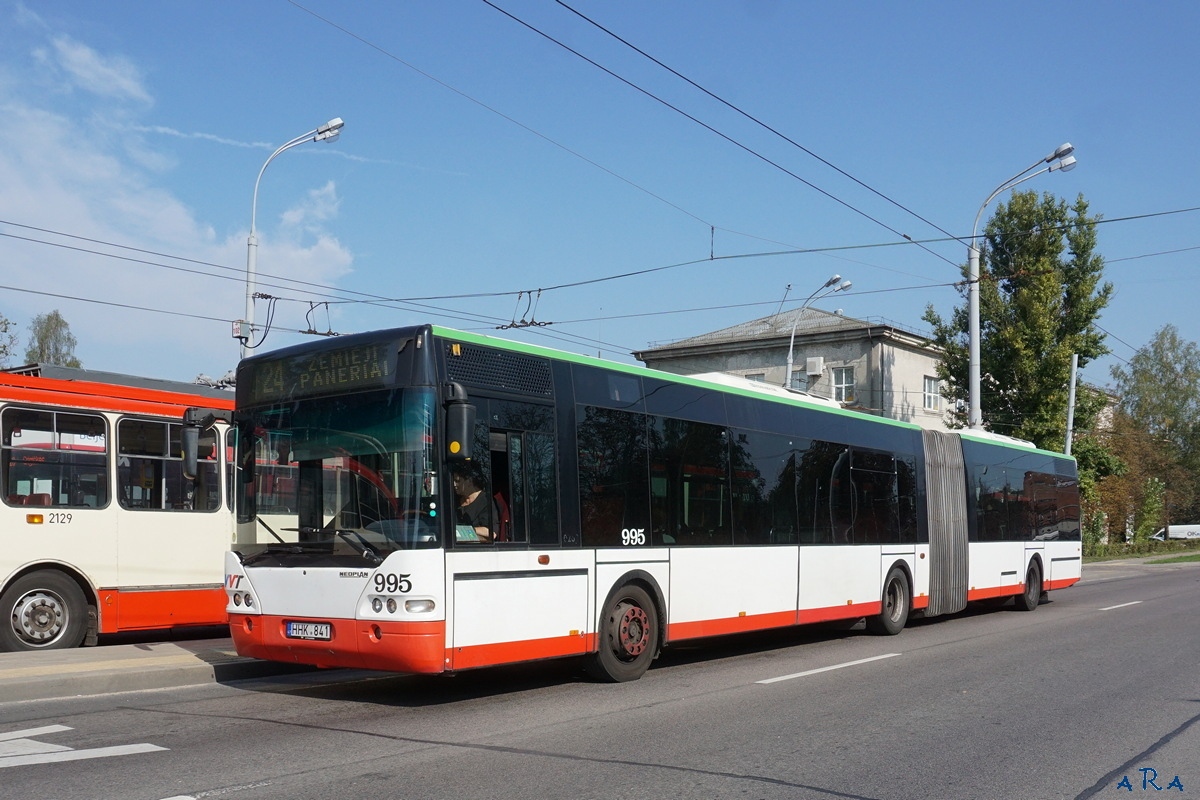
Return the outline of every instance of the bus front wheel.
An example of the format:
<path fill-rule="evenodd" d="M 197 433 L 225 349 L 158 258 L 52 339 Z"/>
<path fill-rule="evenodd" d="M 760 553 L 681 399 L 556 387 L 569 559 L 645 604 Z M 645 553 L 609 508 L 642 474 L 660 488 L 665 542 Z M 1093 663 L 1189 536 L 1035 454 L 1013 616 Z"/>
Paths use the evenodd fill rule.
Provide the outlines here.
<path fill-rule="evenodd" d="M 1025 592 L 1015 597 L 1015 608 L 1022 611 L 1032 611 L 1036 609 L 1040 601 L 1042 592 L 1042 579 L 1040 566 L 1038 561 L 1034 560 L 1029 565 L 1026 578 Z"/>
<path fill-rule="evenodd" d="M 657 654 L 659 643 L 659 629 L 657 608 L 648 593 L 640 586 L 627 584 L 611 595 L 600 622 L 598 650 L 588 661 L 587 671 L 595 679 L 610 682 L 622 682 L 636 680 L 643 675 Z"/>
<path fill-rule="evenodd" d="M 893 567 L 889 572 L 883 586 L 881 613 L 877 616 L 867 618 L 866 623 L 868 632 L 878 635 L 895 635 L 901 632 L 906 625 L 909 615 L 911 594 L 905 573 L 899 567 Z"/>
<path fill-rule="evenodd" d="M 88 625 L 87 604 L 82 591 L 72 579 L 60 572 L 49 570 L 40 570 L 16 579 L 0 598 L 0 651 L 19 651 L 77 648 L 84 639 Z"/>

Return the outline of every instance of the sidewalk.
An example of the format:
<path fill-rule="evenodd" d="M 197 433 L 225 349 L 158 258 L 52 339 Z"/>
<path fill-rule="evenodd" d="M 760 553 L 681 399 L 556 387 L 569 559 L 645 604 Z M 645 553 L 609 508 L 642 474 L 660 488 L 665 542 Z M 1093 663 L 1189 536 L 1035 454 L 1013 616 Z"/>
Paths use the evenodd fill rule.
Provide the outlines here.
<path fill-rule="evenodd" d="M 146 690 L 236 680 L 306 670 L 311 668 L 238 657 L 229 638 L 138 644 L 121 644 L 51 651 L 0 653 L 0 703 L 73 697 L 115 692 Z"/>

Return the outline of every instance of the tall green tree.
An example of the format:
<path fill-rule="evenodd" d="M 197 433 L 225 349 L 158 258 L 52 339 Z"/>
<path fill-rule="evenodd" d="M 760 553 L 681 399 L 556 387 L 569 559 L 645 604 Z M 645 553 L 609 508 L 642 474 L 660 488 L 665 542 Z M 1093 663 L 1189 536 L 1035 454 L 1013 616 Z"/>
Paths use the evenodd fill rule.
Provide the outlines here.
<path fill-rule="evenodd" d="M 73 354 L 77 341 L 70 331 L 69 325 L 57 309 L 45 314 L 37 315 L 30 324 L 30 338 L 25 354 L 26 363 L 43 363 L 69 367 L 82 367 L 81 361 Z"/>
<path fill-rule="evenodd" d="M 1108 352 L 1096 321 L 1113 293 L 1111 283 L 1101 282 L 1104 260 L 1096 251 L 1095 222 L 1082 195 L 1070 206 L 1049 193 L 1014 192 L 1008 202 L 1000 204 L 985 229 L 980 265 L 981 412 L 984 428 L 1028 440 L 1045 449 L 1061 451 L 1064 447 L 1071 357 L 1077 353 L 1080 367 Z M 966 424 L 966 404 L 969 398 L 968 310 L 965 301 L 945 320 L 930 304 L 923 319 L 933 327 L 935 341 L 945 353 L 938 372 L 952 401 L 961 401 L 954 420 L 960 427 Z M 1076 430 L 1088 430 L 1105 402 L 1101 393 L 1080 386 L 1075 409 Z"/>
<path fill-rule="evenodd" d="M 1200 516 L 1200 346 L 1181 337 L 1176 326 L 1168 324 L 1158 330 L 1150 342 L 1138 350 L 1126 364 L 1113 367 L 1111 372 L 1120 401 L 1120 411 L 1129 421 L 1127 438 L 1137 437 L 1137 443 L 1146 453 L 1134 478 L 1139 481 L 1160 476 L 1166 484 L 1164 513 L 1168 516 L 1158 522 L 1190 522 Z M 1136 452 L 1132 441 L 1126 441 L 1131 453 Z"/>

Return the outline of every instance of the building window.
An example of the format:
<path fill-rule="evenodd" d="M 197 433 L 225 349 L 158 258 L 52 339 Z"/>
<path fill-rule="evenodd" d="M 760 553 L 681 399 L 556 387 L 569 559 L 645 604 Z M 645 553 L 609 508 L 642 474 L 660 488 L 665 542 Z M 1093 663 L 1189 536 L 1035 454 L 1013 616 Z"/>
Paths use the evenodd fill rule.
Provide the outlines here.
<path fill-rule="evenodd" d="M 940 382 L 936 377 L 930 376 L 924 376 L 923 402 L 923 406 L 926 411 L 941 411 L 941 406 Z"/>
<path fill-rule="evenodd" d="M 804 390 L 807 386 L 807 374 L 802 370 L 793 370 L 791 374 L 791 380 L 790 387 L 794 389 Z"/>
<path fill-rule="evenodd" d="M 745 378 L 750 381 L 761 382 L 765 382 L 765 373 L 752 373 L 750 374 L 746 374 Z"/>
<path fill-rule="evenodd" d="M 832 369 L 834 394 L 833 399 L 839 402 L 852 402 L 855 398 L 855 388 L 854 367 L 836 367 Z"/>

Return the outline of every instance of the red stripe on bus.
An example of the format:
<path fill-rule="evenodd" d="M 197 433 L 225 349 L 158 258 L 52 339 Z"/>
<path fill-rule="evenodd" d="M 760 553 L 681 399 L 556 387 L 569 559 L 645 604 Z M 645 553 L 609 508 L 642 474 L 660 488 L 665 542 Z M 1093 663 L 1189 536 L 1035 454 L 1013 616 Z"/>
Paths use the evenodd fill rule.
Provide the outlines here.
<path fill-rule="evenodd" d="M 877 615 L 881 613 L 882 605 L 881 601 L 874 601 L 855 604 L 848 604 L 823 608 L 803 609 L 799 611 L 799 623 L 804 624 L 852 619 Z"/>
<path fill-rule="evenodd" d="M 797 614 L 794 610 L 729 618 L 673 623 L 668 626 L 667 637 L 668 641 L 673 641 L 723 635 L 797 625 Z"/>
<path fill-rule="evenodd" d="M 1013 584 L 997 587 L 993 587 L 978 589 L 973 588 L 968 591 L 967 596 L 968 601 L 976 601 L 1002 597 L 1006 597 L 1017 596 L 1023 593 L 1025 589 L 1025 584 Z"/>
<path fill-rule="evenodd" d="M 184 626 L 213 625 L 225 624 L 228 618 L 225 610 L 227 599 L 223 587 L 205 588 L 136 590 L 104 589 L 99 591 L 99 616 L 98 631 L 105 634 L 123 631 L 161 629 Z"/>
<path fill-rule="evenodd" d="M 159 389 L 155 389 L 89 381 L 59 379 L 0 373 L 0 386 L 11 387 L 13 392 L 19 389 L 37 393 L 42 398 L 41 402 L 49 402 L 59 405 L 72 405 L 79 401 L 66 402 L 59 398 L 104 398 L 161 404 L 183 407 L 200 406 L 223 408 L 233 408 L 234 397 L 232 392 L 225 398 Z M 6 389 L 4 394 L 9 396 L 10 390 Z"/>
<path fill-rule="evenodd" d="M 1069 587 L 1080 581 L 1080 577 L 1074 577 L 1072 578 L 1046 581 L 1044 587 L 1047 591 Z"/>
<path fill-rule="evenodd" d="M 201 407 L 232 408 L 232 402 L 212 398 L 177 395 L 178 402 L 156 402 L 99 396 L 78 394 L 69 396 L 37 390 L 6 387 L 3 393 L 6 402 L 20 402 L 69 407 L 90 410 L 104 410 L 129 413 L 138 413 L 161 416 L 182 417 L 182 409 L 193 406 Z"/>
<path fill-rule="evenodd" d="M 447 669 L 459 670 L 494 665 L 585 654 L 595 650 L 595 636 L 591 634 L 576 634 L 551 638 L 459 647 L 447 649 Z"/>

